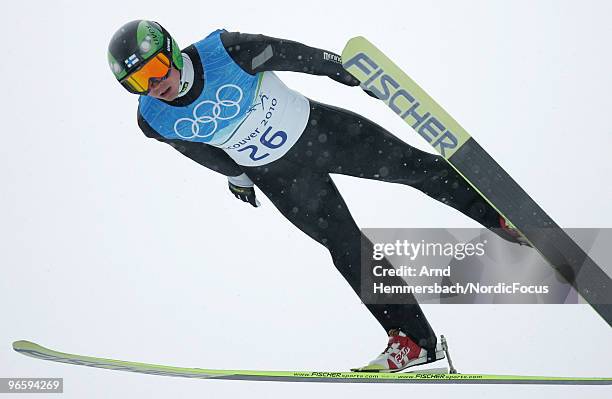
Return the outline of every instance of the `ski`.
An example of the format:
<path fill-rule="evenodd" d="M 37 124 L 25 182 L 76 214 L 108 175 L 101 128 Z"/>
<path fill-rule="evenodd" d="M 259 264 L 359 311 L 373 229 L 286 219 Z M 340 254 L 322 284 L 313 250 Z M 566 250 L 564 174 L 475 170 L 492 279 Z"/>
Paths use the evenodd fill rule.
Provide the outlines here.
<path fill-rule="evenodd" d="M 342 53 L 343 67 L 361 82 L 361 87 L 372 93 L 386 104 L 444 157 L 449 164 L 503 216 L 512 224 L 559 274 L 564 277 L 608 324 L 612 326 L 612 280 L 545 212 L 512 178 L 446 111 L 384 54 L 364 37 L 356 37 L 349 40 Z"/>
<path fill-rule="evenodd" d="M 36 358 L 57 362 L 106 369 L 156 375 L 188 378 L 256 381 L 303 382 L 350 383 L 406 383 L 429 384 L 530 384 L 553 385 L 612 385 L 612 378 L 554 377 L 476 374 L 440 374 L 436 372 L 394 373 L 337 372 L 319 371 L 274 371 L 252 370 L 225 370 L 177 367 L 86 356 L 60 352 L 49 349 L 32 342 L 22 340 L 13 343 L 13 349 L 22 354 Z"/>

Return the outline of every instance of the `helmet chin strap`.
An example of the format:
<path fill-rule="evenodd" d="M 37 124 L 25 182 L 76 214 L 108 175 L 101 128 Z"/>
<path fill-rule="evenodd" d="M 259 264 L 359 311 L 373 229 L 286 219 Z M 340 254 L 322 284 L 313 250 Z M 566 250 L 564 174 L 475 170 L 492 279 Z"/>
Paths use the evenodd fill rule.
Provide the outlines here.
<path fill-rule="evenodd" d="M 194 71 L 193 64 L 191 60 L 187 54 L 181 53 L 183 61 L 183 67 L 180 72 L 180 76 L 179 89 L 178 97 L 181 97 L 189 92 L 194 80 Z"/>

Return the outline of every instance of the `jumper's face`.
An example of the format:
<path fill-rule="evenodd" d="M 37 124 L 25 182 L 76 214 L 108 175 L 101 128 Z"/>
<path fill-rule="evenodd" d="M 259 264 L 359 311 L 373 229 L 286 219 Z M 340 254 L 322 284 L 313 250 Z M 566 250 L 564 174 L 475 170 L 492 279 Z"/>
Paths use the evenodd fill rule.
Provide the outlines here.
<path fill-rule="evenodd" d="M 180 80 L 180 72 L 173 66 L 166 77 L 161 79 L 150 79 L 150 89 L 148 95 L 155 98 L 160 99 L 167 101 L 171 101 L 177 98 L 178 96 Z"/>

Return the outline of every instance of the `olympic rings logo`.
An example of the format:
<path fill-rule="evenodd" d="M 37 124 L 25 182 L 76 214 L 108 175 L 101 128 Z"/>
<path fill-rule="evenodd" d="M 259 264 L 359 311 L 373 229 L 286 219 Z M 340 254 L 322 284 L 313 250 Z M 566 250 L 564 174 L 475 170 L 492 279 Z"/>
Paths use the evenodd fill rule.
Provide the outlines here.
<path fill-rule="evenodd" d="M 239 114 L 241 109 L 239 104 L 243 97 L 243 91 L 239 86 L 232 84 L 225 84 L 216 91 L 216 102 L 209 100 L 205 100 L 196 105 L 193 110 L 193 119 L 189 118 L 181 118 L 177 119 L 174 125 L 174 130 L 177 136 L 184 139 L 205 138 L 211 136 L 217 131 L 218 125 L 218 120 L 229 120 L 235 117 Z M 238 91 L 238 100 L 226 99 L 221 99 L 222 92 L 227 89 L 233 89 Z M 204 115 L 198 116 L 198 111 L 203 105 L 208 105 L 212 106 L 212 115 Z M 178 128 L 180 123 L 191 123 L 191 135 L 186 134 L 186 132 L 181 133 Z M 231 108 L 235 111 L 231 115 L 221 116 L 222 107 Z M 210 131 L 201 134 L 201 126 L 206 125 L 211 126 Z"/>

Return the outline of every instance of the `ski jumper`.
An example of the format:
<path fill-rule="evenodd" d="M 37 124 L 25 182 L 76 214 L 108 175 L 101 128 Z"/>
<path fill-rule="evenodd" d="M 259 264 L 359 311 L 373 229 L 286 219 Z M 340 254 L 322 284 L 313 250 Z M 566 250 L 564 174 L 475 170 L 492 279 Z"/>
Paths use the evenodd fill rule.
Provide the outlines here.
<path fill-rule="evenodd" d="M 355 113 L 308 99 L 285 86 L 272 71 L 293 71 L 326 76 L 349 86 L 356 86 L 360 83 L 343 69 L 338 55 L 290 41 L 263 36 L 219 30 L 182 51 L 193 61 L 194 81 L 188 93 L 170 103 L 141 95 L 137 121 L 145 135 L 171 145 L 175 149 L 202 165 L 227 176 L 238 176 L 245 173 L 287 219 L 306 234 L 327 248 L 335 266 L 356 293 L 361 291 L 361 233 L 330 175 L 334 173 L 412 186 L 429 196 L 458 210 L 488 228 L 499 228 L 499 214 L 447 164 L 442 157 L 421 151 L 406 144 L 377 124 Z M 423 348 L 435 351 L 436 336 L 415 299 L 411 296 L 408 304 L 364 304 L 386 331 L 399 328 Z M 400 277 L 395 277 L 394 285 L 406 284 Z"/>

